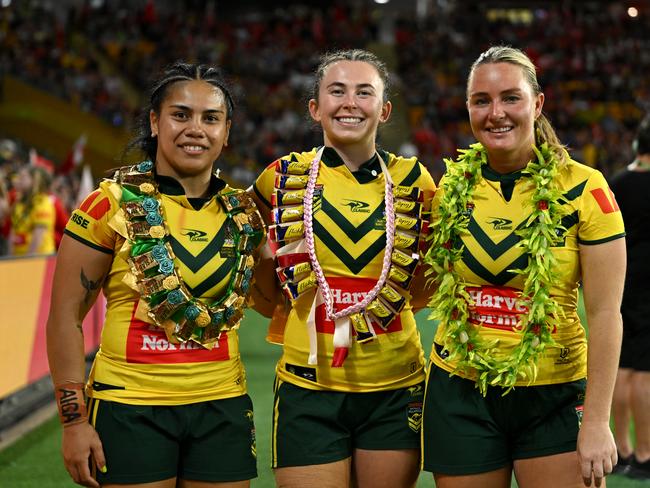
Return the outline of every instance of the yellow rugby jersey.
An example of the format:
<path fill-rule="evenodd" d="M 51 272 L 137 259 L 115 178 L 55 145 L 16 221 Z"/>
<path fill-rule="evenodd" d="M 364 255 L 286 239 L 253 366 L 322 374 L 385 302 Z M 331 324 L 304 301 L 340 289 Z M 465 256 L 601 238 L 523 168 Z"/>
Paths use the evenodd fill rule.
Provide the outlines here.
<path fill-rule="evenodd" d="M 209 350 L 195 343 L 175 344 L 168 342 L 165 332 L 152 324 L 146 313 L 138 309 L 140 294 L 122 280 L 129 271 L 128 252 L 122 248 L 127 234 L 122 211 L 120 207 L 121 187 L 113 181 L 104 180 L 97 191 L 90 194 L 72 215 L 64 233 L 97 250 L 114 255 L 113 263 L 102 288 L 108 302 L 100 346 L 89 377 L 87 390 L 90 397 L 132 404 L 184 404 L 243 395 L 246 391 L 245 373 L 240 357 L 237 333 L 233 331 L 222 334 L 217 347 Z M 227 215 L 215 195 L 223 189 L 230 190 L 223 181 L 213 177 L 210 188 L 210 197 L 198 211 L 191 204 L 179 183 L 170 177 L 157 176 L 164 214 L 170 231 L 170 243 L 176 257 L 175 261 L 188 288 L 195 297 L 210 298 L 220 295 L 228 285 L 235 259 L 219 253 L 229 228 Z"/>
<path fill-rule="evenodd" d="M 359 301 L 373 288 L 381 271 L 386 241 L 384 210 L 384 180 L 378 158 L 374 157 L 352 174 L 333 148 L 325 148 L 318 177 L 314 207 L 314 230 L 316 251 L 321 265 L 333 293 L 335 309 L 339 310 Z M 334 323 L 327 319 L 324 303 L 316 308 L 316 325 L 318 348 L 317 366 L 308 365 L 309 347 L 308 332 L 305 324 L 314 298 L 315 290 L 299 296 L 290 312 L 285 330 L 283 354 L 277 366 L 278 379 L 306 388 L 356 392 L 387 390 L 413 385 L 424 379 L 424 356 L 411 306 L 407 304 L 399 316 L 384 331 L 379 327 L 375 328 L 377 336 L 373 341 L 361 344 L 353 340 L 343 367 L 332 367 Z M 420 188 L 432 193 L 435 188 L 434 182 L 425 167 L 414 158 L 407 159 L 379 150 L 395 184 Z M 260 175 L 254 185 L 254 191 L 269 207 L 274 188 L 275 162 Z M 311 162 L 318 150 L 314 149 L 308 152 L 294 153 L 282 159 Z"/>
<path fill-rule="evenodd" d="M 521 339 L 513 328 L 524 309 L 518 309 L 515 299 L 523 287 L 524 277 L 510 273 L 508 269 L 523 269 L 527 264 L 527 257 L 517 245 L 520 239 L 514 231 L 524 224 L 531 212 L 531 199 L 534 189 L 528 177 L 518 172 L 501 176 L 484 165 L 482 169 L 483 178 L 474 191 L 474 207 L 466 235 L 461 237 L 465 247 L 462 260 L 456 267 L 475 303 L 470 309 L 470 322 L 482 325 L 480 335 L 489 340 L 498 338 L 501 351 L 507 356 Z M 559 347 L 546 349 L 538 361 L 538 374 L 534 385 L 563 383 L 586 377 L 587 339 L 577 313 L 579 282 L 580 278 L 579 245 L 593 245 L 624 237 L 624 229 L 622 217 L 614 197 L 601 172 L 571 160 L 559 173 L 559 186 L 564 195 L 562 202 L 568 211 L 562 222 L 567 231 L 561 244 L 553 249 L 558 264 L 555 270 L 559 278 L 551 292 L 565 314 L 553 336 Z M 444 360 L 441 346 L 445 332 L 442 325 L 437 332 L 430 358 L 437 365 L 451 373 L 454 364 Z M 440 188 L 433 201 L 433 214 L 444 189 Z M 528 380 L 520 380 L 515 385 L 522 386 L 529 385 Z"/>
<path fill-rule="evenodd" d="M 12 213 L 11 223 L 12 227 L 12 246 L 14 255 L 24 255 L 28 253 L 31 245 L 33 232 L 35 227 L 38 226 L 45 228 L 41 242 L 35 252 L 38 254 L 52 254 L 56 252 L 55 239 L 55 231 L 56 213 L 53 200 L 51 196 L 46 194 L 39 194 L 33 197 L 33 203 L 30 210 L 21 202 L 16 202 L 15 207 Z"/>

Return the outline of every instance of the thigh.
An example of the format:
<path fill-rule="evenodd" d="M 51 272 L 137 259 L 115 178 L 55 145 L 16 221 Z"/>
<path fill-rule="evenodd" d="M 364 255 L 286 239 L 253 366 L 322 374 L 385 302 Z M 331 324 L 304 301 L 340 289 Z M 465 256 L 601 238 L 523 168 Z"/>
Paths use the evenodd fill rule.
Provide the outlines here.
<path fill-rule="evenodd" d="M 419 473 L 420 454 L 419 449 L 387 450 L 373 450 L 355 449 L 353 456 L 352 469 L 352 476 L 355 488 L 410 488 L 415 486 Z"/>
<path fill-rule="evenodd" d="M 415 385 L 394 390 L 366 393 L 350 393 L 346 401 L 345 417 L 353 422 L 350 428 L 353 432 L 353 445 L 354 449 L 374 450 L 420 450 L 420 438 L 424 392 L 424 382 Z"/>
<path fill-rule="evenodd" d="M 154 482 L 146 483 L 128 484 L 128 488 L 177 488 L 177 481 L 175 477 L 171 479 Z M 122 488 L 126 486 L 123 484 L 101 484 L 102 488 Z"/>
<path fill-rule="evenodd" d="M 552 486 L 555 488 L 584 488 L 584 484 L 582 478 L 576 452 L 568 452 L 560 454 L 526 459 L 515 460 L 514 465 L 515 477 L 520 488 L 545 488 Z M 601 488 L 605 486 L 604 479 Z"/>
<path fill-rule="evenodd" d="M 478 474 L 466 475 L 458 475 L 434 474 L 435 484 L 436 488 L 510 488 L 512 471 L 510 465 L 500 469 Z"/>
<path fill-rule="evenodd" d="M 166 411 L 156 412 L 157 407 L 142 405 L 130 405 L 94 399 L 90 399 L 88 407 L 91 422 L 97 431 L 101 440 L 108 468 L 106 473 L 96 472 L 97 481 L 103 486 L 115 484 L 143 484 L 176 478 L 179 452 L 179 439 L 181 427 L 173 416 Z"/>
<path fill-rule="evenodd" d="M 183 406 L 188 422 L 188 432 L 182 440 L 178 477 L 187 480 L 209 482 L 204 486 L 222 486 L 214 483 L 229 483 L 249 480 L 257 476 L 256 461 L 255 427 L 253 420 L 253 405 L 248 394 L 236 397 L 216 400 Z"/>
<path fill-rule="evenodd" d="M 273 416 L 272 437 L 272 468 L 278 468 L 333 464 L 351 457 L 352 453 L 350 429 L 340 420 L 341 413 L 346 397 L 345 393 L 325 391 L 308 390 L 285 382 L 280 382 L 276 390 Z M 302 472 L 302 470 L 292 470 L 292 472 Z"/>
<path fill-rule="evenodd" d="M 250 488 L 250 480 L 230 482 L 209 482 L 199 481 L 183 480 L 179 480 L 178 485 L 172 488 Z"/>
<path fill-rule="evenodd" d="M 350 487 L 351 457 L 337 462 L 313 465 L 283 467 L 274 469 L 274 472 L 277 488 L 345 488 Z"/>
<path fill-rule="evenodd" d="M 463 475 L 492 472 L 510 466 L 511 462 L 507 436 L 492 415 L 487 399 L 481 395 L 474 382 L 453 376 L 431 363 L 428 374 L 424 405 L 423 426 L 423 469 L 441 475 Z"/>

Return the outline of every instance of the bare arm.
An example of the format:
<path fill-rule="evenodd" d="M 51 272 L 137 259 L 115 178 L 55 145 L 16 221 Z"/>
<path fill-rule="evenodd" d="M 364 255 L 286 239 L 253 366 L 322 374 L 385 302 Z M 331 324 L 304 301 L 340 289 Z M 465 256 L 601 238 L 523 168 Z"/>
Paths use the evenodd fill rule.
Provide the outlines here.
<path fill-rule="evenodd" d="M 255 270 L 253 285 L 251 291 L 252 306 L 257 311 L 264 316 L 269 318 L 273 316 L 276 305 L 283 303 L 283 298 L 277 282 L 276 274 L 275 270 L 276 266 L 274 252 L 268 239 L 261 249 L 260 258 Z M 247 190 L 255 202 L 266 224 L 269 225 L 270 219 L 271 209 L 262 201 L 251 187 Z"/>
<path fill-rule="evenodd" d="M 602 478 L 611 471 L 617 457 L 615 443 L 609 425 L 611 402 L 618 365 L 622 333 L 622 322 L 620 310 L 625 274 L 626 260 L 625 239 L 618 239 L 607 243 L 588 246 L 580 245 L 580 256 L 582 272 L 584 297 L 589 331 L 588 346 L 588 377 L 583 419 L 578 439 L 577 449 L 583 478 L 586 486 L 591 486 L 592 478 L 596 486 L 600 486 Z"/>
<path fill-rule="evenodd" d="M 276 268 L 274 255 L 267 240 L 261 250 L 261 256 L 256 266 L 254 274 L 254 278 L 250 296 L 253 308 L 258 312 L 268 318 L 272 318 L 276 305 L 283 303 L 283 298 L 277 281 L 275 268 Z"/>
<path fill-rule="evenodd" d="M 93 249 L 65 235 L 62 240 L 58 253 L 56 268 L 54 276 L 51 306 L 47 326 L 47 346 L 50 369 L 54 385 L 64 387 L 70 384 L 70 392 L 75 389 L 71 386 L 85 381 L 85 365 L 82 321 L 97 298 L 112 262 L 112 256 Z M 63 436 L 63 455 L 66 468 L 75 482 L 92 487 L 99 486 L 90 473 L 88 459 L 92 455 L 97 466 L 101 469 L 106 465 L 100 440 L 92 426 L 87 422 L 72 422 L 69 426 L 64 423 Z"/>

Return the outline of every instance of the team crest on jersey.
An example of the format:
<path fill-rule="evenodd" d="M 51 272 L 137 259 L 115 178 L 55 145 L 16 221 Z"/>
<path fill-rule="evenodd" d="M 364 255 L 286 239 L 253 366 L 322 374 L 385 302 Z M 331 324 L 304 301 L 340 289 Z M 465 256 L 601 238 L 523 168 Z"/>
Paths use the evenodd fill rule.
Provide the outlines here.
<path fill-rule="evenodd" d="M 570 352 L 570 348 L 566 347 L 563 347 L 559 349 L 559 355 L 555 362 L 556 365 L 564 364 L 568 364 L 571 363 Z"/>
<path fill-rule="evenodd" d="M 420 432 L 422 421 L 422 416 L 423 402 L 413 402 L 408 404 L 407 410 L 408 424 L 409 428 L 416 433 Z"/>
<path fill-rule="evenodd" d="M 188 237 L 191 242 L 207 242 L 208 240 L 207 233 L 200 230 L 187 228 L 182 230 L 181 235 Z"/>
<path fill-rule="evenodd" d="M 382 217 L 377 219 L 374 224 L 374 229 L 377 230 L 385 230 L 386 228 L 386 218 L 382 216 Z"/>
<path fill-rule="evenodd" d="M 492 225 L 494 230 L 511 230 L 513 227 L 513 221 L 505 218 L 496 217 L 492 217 L 486 222 L 491 225 Z"/>
<path fill-rule="evenodd" d="M 348 203 L 343 204 L 350 208 L 351 212 L 356 213 L 370 213 L 370 205 L 367 203 L 359 200 L 345 199 L 343 200 Z"/>

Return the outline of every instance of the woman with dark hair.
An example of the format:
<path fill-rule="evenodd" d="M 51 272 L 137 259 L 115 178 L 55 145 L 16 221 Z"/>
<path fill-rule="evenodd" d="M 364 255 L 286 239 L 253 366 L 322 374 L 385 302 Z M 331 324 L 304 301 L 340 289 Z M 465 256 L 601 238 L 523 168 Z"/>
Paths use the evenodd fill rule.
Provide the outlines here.
<path fill-rule="evenodd" d="M 247 193 L 227 186 L 213 171 L 213 165 L 228 142 L 233 106 L 228 88 L 216 68 L 179 62 L 169 67 L 153 86 L 140 133 L 131 146 L 140 149 L 146 158 L 138 164 L 121 167 L 85 199 L 69 220 L 58 254 L 47 333 L 49 359 L 63 431 L 63 455 L 66 468 L 75 482 L 89 487 L 122 485 L 163 488 L 247 487 L 256 473 L 253 406 L 246 392 L 246 381 L 236 334 L 251 287 L 257 251 L 265 235 L 264 223 Z M 108 305 L 100 347 L 85 383 L 82 320 L 102 289 Z"/>
<path fill-rule="evenodd" d="M 427 170 L 416 158 L 407 158 L 389 153 L 377 146 L 377 128 L 389 120 L 392 106 L 387 96 L 389 76 L 385 65 L 374 54 L 360 49 L 324 54 L 317 69 L 308 113 L 323 130 L 323 146 L 303 152 L 293 152 L 269 165 L 254 184 L 254 194 L 272 223 L 270 237 L 280 247 L 276 251 L 278 280 L 290 303 L 285 330 L 275 338 L 283 343 L 283 354 L 278 364 L 273 425 L 273 465 L 278 486 L 289 488 L 334 488 L 354 486 L 361 488 L 407 488 L 414 485 L 419 471 L 419 436 L 423 393 L 424 357 L 412 310 L 427 303 L 419 278 L 419 249 L 427 230 L 423 200 L 429 201 L 435 185 Z"/>

